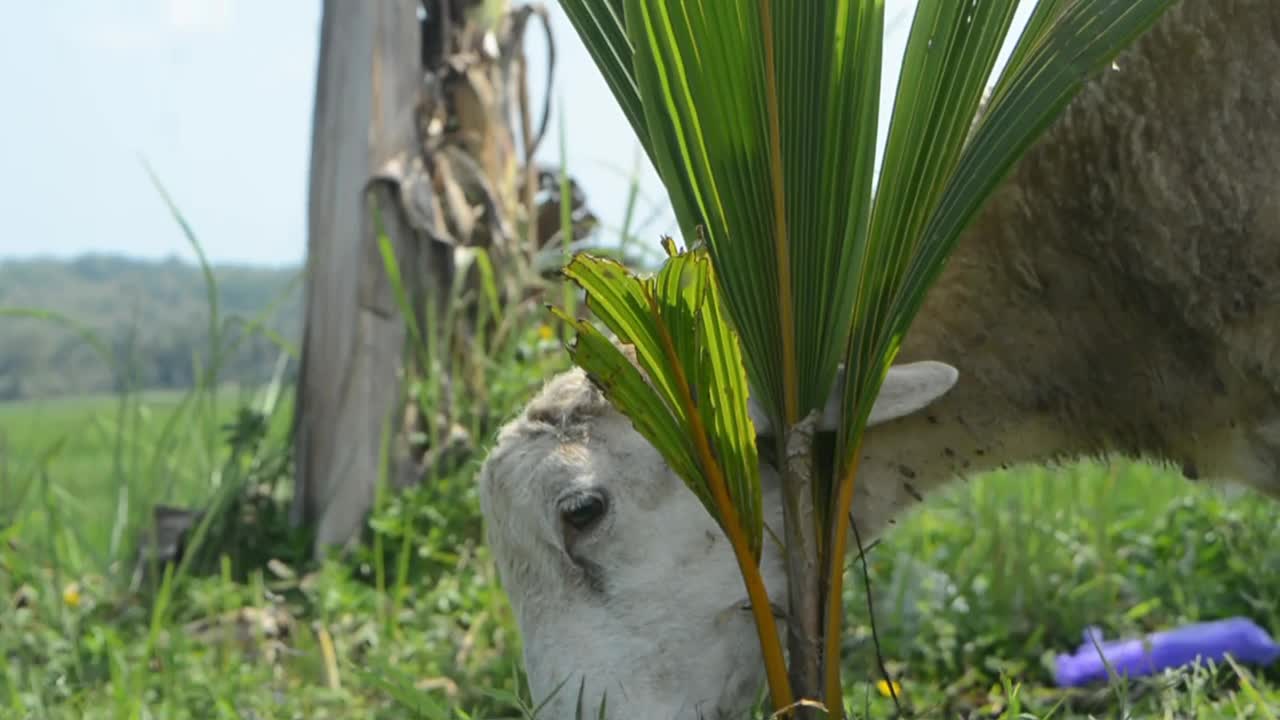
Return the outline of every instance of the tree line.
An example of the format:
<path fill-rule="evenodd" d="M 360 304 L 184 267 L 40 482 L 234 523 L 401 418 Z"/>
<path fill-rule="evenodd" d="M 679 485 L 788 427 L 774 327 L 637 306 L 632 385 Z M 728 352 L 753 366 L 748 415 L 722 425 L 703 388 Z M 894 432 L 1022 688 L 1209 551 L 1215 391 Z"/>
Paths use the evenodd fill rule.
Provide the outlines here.
<path fill-rule="evenodd" d="M 209 288 L 200 267 L 175 258 L 151 260 L 96 254 L 68 259 L 29 259 L 0 261 L 0 401 L 121 391 L 127 389 L 183 389 L 192 387 L 212 361 Z M 269 380 L 281 351 L 281 344 L 297 345 L 302 323 L 302 295 L 298 267 L 273 268 L 223 264 L 212 268 L 216 289 L 220 353 L 219 380 L 252 385 Z"/>

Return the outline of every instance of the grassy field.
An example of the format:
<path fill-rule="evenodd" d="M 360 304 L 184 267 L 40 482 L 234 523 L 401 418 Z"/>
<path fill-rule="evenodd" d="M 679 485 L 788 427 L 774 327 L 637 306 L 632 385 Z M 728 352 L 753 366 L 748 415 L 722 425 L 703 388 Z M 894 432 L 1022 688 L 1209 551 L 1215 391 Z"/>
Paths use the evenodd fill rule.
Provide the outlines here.
<path fill-rule="evenodd" d="M 289 407 L 254 394 L 227 391 L 186 397 L 163 393 L 0 406 L 0 718 L 176 718 L 521 717 L 519 638 L 485 550 L 473 483 L 479 452 L 461 469 L 379 507 L 364 546 L 348 556 L 314 564 L 284 521 L 286 463 L 278 462 Z M 1085 626 L 1099 625 L 1108 637 L 1243 614 L 1272 629 L 1280 628 L 1280 529 L 1275 506 L 1247 494 L 1229 497 L 1149 466 L 1077 464 L 1060 470 L 1022 469 L 975 479 L 933 500 L 868 554 L 884 659 L 901 688 L 904 713 L 912 717 L 1189 717 L 1274 718 L 1280 710 L 1280 668 L 1195 668 L 1116 685 L 1067 692 L 1051 687 L 1053 654 L 1075 650 Z M 206 503 L 226 496 L 231 486 L 258 520 L 216 534 L 221 557 L 185 569 L 176 580 L 129 588 L 139 524 L 153 502 Z M 847 642 L 849 701 L 854 717 L 892 717 L 895 711 L 876 672 L 860 568 L 854 566 L 847 603 L 855 617 Z M 512 406 L 538 382 L 513 382 Z"/>

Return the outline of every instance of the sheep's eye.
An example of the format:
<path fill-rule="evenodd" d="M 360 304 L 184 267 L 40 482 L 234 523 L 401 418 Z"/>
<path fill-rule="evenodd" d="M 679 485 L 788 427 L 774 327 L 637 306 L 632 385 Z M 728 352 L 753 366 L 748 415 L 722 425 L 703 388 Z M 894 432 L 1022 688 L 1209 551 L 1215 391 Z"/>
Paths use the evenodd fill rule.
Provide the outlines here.
<path fill-rule="evenodd" d="M 603 497 L 594 493 L 582 493 L 566 498 L 560 505 L 561 516 L 564 522 L 576 530 L 581 531 L 585 530 L 597 522 L 606 513 L 606 503 Z"/>

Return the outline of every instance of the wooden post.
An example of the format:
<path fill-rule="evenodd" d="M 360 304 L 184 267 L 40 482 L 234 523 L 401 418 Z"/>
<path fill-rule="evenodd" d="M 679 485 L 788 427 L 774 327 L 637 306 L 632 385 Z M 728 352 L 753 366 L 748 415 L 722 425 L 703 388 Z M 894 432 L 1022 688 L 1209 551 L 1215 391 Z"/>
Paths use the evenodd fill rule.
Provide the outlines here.
<path fill-rule="evenodd" d="M 391 420 L 399 401 L 407 327 L 395 303 L 383 265 L 368 201 L 370 195 L 383 202 L 388 194 L 384 186 L 367 193 L 369 181 L 392 159 L 418 153 L 415 113 L 422 81 L 418 0 L 381 0 L 377 3 L 328 0 L 324 3 L 315 103 L 310 174 L 305 324 L 294 431 L 297 468 L 293 520 L 310 524 L 316 529 L 317 550 L 355 538 L 373 498 L 386 431 L 399 425 Z M 401 213 L 382 211 L 382 221 L 402 268 L 418 268 L 418 246 Z"/>

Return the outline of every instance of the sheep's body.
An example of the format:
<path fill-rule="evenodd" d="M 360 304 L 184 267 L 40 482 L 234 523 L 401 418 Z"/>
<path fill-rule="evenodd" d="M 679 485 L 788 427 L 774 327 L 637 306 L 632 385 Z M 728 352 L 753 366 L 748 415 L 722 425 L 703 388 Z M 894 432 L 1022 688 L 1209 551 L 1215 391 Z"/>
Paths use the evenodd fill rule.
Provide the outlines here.
<path fill-rule="evenodd" d="M 951 478 L 999 466 L 1113 452 L 1174 462 L 1190 477 L 1236 480 L 1280 497 L 1280 199 L 1276 194 L 1280 160 L 1280 74 L 1280 4 L 1272 0 L 1183 0 L 1112 69 L 1089 85 L 997 193 L 962 240 L 907 338 L 901 359 L 939 359 L 959 368 L 960 383 L 929 410 L 881 425 L 868 434 L 853 507 L 864 540 L 881 532 L 894 517 Z M 761 682 L 757 641 L 732 553 L 704 509 L 621 416 L 575 370 L 556 379 L 504 431 L 480 478 L 492 549 L 524 634 L 526 667 L 536 696 L 567 680 L 549 715 L 568 718 L 582 678 L 589 708 L 605 692 L 615 717 L 712 717 L 748 706 Z M 600 534 L 572 537 L 546 511 L 575 487 L 616 486 Z M 767 543 L 763 572 L 775 603 L 785 597 L 785 578 L 773 543 Z M 765 467 L 767 522 L 780 529 L 777 474 Z M 604 566 L 593 560 L 603 536 L 624 540 Z"/>
<path fill-rule="evenodd" d="M 1280 76 L 1270 70 L 1280 59 L 1280 4 L 1270 0 L 1186 0 L 1170 10 L 1113 68 L 1087 86 L 1042 141 L 1027 154 L 963 238 L 905 340 L 902 359 L 937 358 L 960 369 L 961 382 L 930 413 L 878 428 L 870 441 L 855 506 L 860 526 L 875 533 L 923 494 L 956 476 L 1019 463 L 1112 452 L 1175 463 L 1190 477 L 1237 481 L 1280 498 L 1280 153 Z"/>

